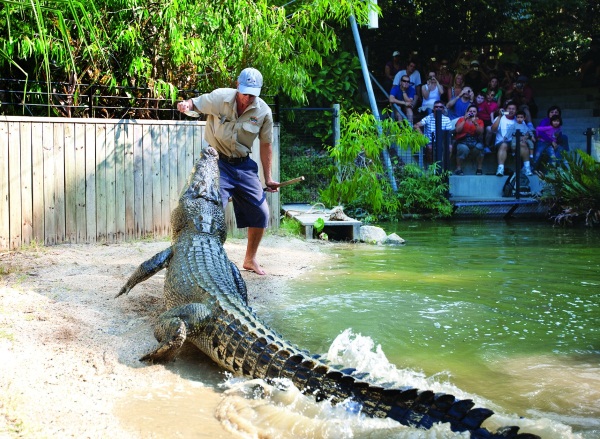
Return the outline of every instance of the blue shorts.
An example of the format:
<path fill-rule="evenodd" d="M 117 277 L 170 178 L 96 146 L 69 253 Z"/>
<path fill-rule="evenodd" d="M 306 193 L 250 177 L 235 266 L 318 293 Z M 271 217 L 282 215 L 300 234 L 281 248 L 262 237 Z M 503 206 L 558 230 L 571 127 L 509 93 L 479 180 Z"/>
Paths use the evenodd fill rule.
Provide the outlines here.
<path fill-rule="evenodd" d="M 225 208 L 230 197 L 232 198 L 237 225 L 238 228 L 252 227 L 261 228 L 267 228 L 269 217 L 269 209 L 266 200 L 266 195 L 258 175 L 258 164 L 250 158 L 239 165 L 233 165 L 223 160 L 218 161 L 220 172 L 220 193 L 222 198 L 223 208 Z"/>

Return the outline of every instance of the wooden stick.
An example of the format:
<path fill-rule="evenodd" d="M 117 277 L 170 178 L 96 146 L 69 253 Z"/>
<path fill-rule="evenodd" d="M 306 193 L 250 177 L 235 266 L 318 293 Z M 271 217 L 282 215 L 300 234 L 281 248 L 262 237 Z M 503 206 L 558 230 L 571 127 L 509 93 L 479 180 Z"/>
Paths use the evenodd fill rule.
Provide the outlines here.
<path fill-rule="evenodd" d="M 304 176 L 301 176 L 296 178 L 279 183 L 279 184 L 275 186 L 279 188 L 282 187 L 294 184 L 305 180 Z"/>

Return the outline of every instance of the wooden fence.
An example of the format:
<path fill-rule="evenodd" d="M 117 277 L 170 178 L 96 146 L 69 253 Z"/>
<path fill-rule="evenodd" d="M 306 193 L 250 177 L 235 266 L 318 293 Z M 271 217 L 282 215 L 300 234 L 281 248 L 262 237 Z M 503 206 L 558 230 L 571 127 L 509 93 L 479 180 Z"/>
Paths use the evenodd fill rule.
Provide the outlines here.
<path fill-rule="evenodd" d="M 197 121 L 165 121 L 49 118 L 0 116 L 0 250 L 16 249 L 34 242 L 50 245 L 65 243 L 117 242 L 134 239 L 169 236 L 170 230 L 170 213 L 177 203 L 179 194 L 201 149 L 206 145 L 203 136 L 206 123 Z M 279 194 L 267 194 L 271 212 L 270 227 L 277 228 L 279 223 Z M 276 180 L 279 174 L 279 126 L 274 128 L 273 159 L 273 175 Z M 229 232 L 236 230 L 230 205 L 227 210 Z M 256 143 L 252 155 L 260 166 L 259 149 Z M 237 236 L 244 235 L 243 231 L 233 233 Z"/>

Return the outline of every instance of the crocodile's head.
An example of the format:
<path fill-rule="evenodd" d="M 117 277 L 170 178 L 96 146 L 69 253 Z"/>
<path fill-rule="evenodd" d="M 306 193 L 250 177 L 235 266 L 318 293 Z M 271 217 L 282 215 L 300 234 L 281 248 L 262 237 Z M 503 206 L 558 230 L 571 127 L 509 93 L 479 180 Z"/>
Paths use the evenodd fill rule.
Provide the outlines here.
<path fill-rule="evenodd" d="M 200 157 L 196 162 L 188 179 L 187 184 L 182 193 L 180 198 L 180 202 L 185 198 L 192 200 L 200 198 L 206 201 L 221 205 L 221 199 L 219 189 L 219 178 L 218 155 L 217 151 L 213 147 L 208 147 L 202 151 Z"/>
<path fill-rule="evenodd" d="M 221 242 L 225 242 L 226 227 L 219 189 L 219 178 L 218 153 L 213 147 L 204 149 L 196 163 L 180 196 L 178 206 L 172 211 L 171 220 L 174 240 L 180 231 L 189 226 L 194 227 L 194 232 L 214 234 L 219 236 Z"/>

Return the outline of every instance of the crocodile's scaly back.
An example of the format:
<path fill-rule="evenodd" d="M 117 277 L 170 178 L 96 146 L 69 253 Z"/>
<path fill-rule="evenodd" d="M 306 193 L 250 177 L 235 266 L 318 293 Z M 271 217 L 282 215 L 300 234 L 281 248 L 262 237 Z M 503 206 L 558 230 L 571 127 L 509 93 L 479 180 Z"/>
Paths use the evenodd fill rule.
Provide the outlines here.
<path fill-rule="evenodd" d="M 335 404 L 350 398 L 361 404 L 363 413 L 375 417 L 389 417 L 406 425 L 427 428 L 438 422 L 448 422 L 454 431 L 469 431 L 472 439 L 506 438 L 532 439 L 538 436 L 518 433 L 519 427 L 504 427 L 493 433 L 481 427 L 481 423 L 494 413 L 487 408 L 474 408 L 472 400 L 457 400 L 454 396 L 410 388 L 385 388 L 372 385 L 351 370 L 334 369 L 288 342 L 259 319 L 247 305 L 245 284 L 236 266 L 228 258 L 222 245 L 226 236 L 226 229 L 219 191 L 218 155 L 213 148 L 205 149 L 196 165 L 172 215 L 173 241 L 171 246 L 140 265 L 117 295 L 125 294 L 138 283 L 148 278 L 163 268 L 167 268 L 164 288 L 165 300 L 168 310 L 160 316 L 155 329 L 155 337 L 160 343 L 156 349 L 143 357 L 144 361 L 168 361 L 175 356 L 185 341 L 191 342 L 222 367 L 236 375 L 269 380 L 288 377 L 300 390 L 316 395 L 317 399 L 328 398 Z"/>

